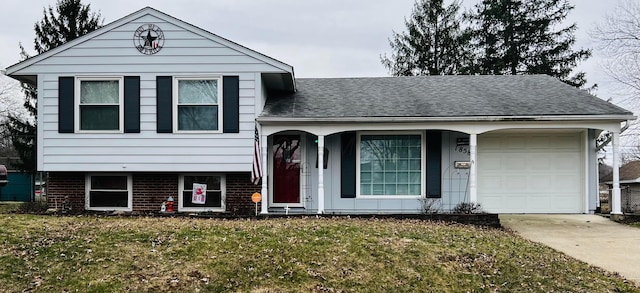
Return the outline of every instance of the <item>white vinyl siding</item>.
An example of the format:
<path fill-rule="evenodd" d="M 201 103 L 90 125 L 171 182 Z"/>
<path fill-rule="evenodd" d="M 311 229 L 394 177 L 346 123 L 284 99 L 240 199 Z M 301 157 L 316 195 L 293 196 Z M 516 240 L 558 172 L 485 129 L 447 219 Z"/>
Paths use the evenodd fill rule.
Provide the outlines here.
<path fill-rule="evenodd" d="M 178 26 L 150 15 L 146 15 L 56 54 L 25 69 L 31 72 L 39 72 L 40 94 L 38 129 L 43 134 L 38 137 L 42 151 L 38 155 L 38 170 L 55 171 L 121 172 L 169 170 L 176 172 L 245 172 L 251 171 L 255 118 L 256 96 L 262 92 L 262 88 L 257 88 L 261 72 L 284 72 L 278 68 Z M 156 133 L 156 76 L 239 76 L 239 133 L 218 133 L 213 139 L 210 133 Z M 140 133 L 58 133 L 58 76 L 140 76 Z M 153 55 L 142 55 L 135 47 L 132 41 L 133 33 L 139 26 L 148 23 L 156 24 L 163 30 L 166 40 L 163 49 Z"/>
<path fill-rule="evenodd" d="M 442 182 L 441 191 L 442 195 L 441 200 L 443 210 L 448 211 L 454 209 L 459 203 L 468 201 L 469 193 L 469 184 L 468 180 L 470 175 L 470 169 L 461 169 L 455 168 L 455 162 L 470 162 L 470 151 L 468 145 L 459 146 L 458 139 L 469 139 L 469 135 L 465 133 L 448 131 L 444 131 L 442 137 L 443 142 L 442 146 L 441 175 Z"/>
<path fill-rule="evenodd" d="M 194 74 L 222 74 L 226 75 L 242 73 L 271 72 L 283 72 L 281 69 L 209 39 L 201 35 L 187 31 L 183 28 L 148 15 L 121 26 L 52 56 L 22 70 L 19 74 L 48 74 L 71 73 L 86 75 L 95 74 L 148 73 L 156 75 Z M 135 30 L 140 26 L 149 23 L 154 23 L 163 30 L 165 38 L 164 46 L 158 53 L 151 55 L 145 55 L 139 52 L 132 41 Z"/>

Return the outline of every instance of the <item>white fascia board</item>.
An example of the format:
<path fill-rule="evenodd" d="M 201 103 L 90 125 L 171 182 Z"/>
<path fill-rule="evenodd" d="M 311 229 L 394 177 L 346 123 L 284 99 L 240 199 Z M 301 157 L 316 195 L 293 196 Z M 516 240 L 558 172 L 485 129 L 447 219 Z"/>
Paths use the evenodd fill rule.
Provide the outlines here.
<path fill-rule="evenodd" d="M 556 115 L 552 116 L 471 116 L 449 117 L 363 117 L 307 118 L 257 117 L 257 121 L 262 123 L 277 122 L 361 122 L 367 122 L 371 123 L 380 122 L 472 122 L 476 121 L 489 122 L 533 122 L 578 121 L 620 121 L 635 120 L 637 116 L 629 115 Z"/>
<path fill-rule="evenodd" d="M 10 76 L 42 60 L 82 43 L 141 17 L 147 15 L 151 15 L 158 18 L 180 27 L 186 30 L 202 36 L 213 41 L 218 42 L 230 48 L 273 66 L 285 72 L 289 72 L 293 76 L 293 68 L 292 66 L 226 39 L 212 33 L 169 15 L 150 7 L 146 7 L 139 10 L 106 25 L 92 32 L 68 42 L 60 46 L 10 66 L 6 68 L 6 75 Z"/>

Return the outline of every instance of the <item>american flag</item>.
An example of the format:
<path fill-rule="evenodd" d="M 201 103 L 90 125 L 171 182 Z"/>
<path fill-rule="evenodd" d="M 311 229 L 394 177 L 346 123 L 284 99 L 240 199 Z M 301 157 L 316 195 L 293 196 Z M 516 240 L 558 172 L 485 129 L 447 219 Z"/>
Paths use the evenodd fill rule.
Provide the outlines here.
<path fill-rule="evenodd" d="M 260 181 L 262 177 L 261 159 L 260 141 L 260 137 L 258 132 L 257 125 L 255 127 L 254 149 L 253 164 L 252 172 L 251 176 L 251 180 L 253 184 L 257 185 Z"/>

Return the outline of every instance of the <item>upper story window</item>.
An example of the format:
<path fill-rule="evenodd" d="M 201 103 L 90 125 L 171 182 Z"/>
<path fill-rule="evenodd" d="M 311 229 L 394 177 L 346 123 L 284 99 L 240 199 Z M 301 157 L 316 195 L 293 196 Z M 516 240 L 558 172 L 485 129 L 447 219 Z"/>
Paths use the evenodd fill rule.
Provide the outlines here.
<path fill-rule="evenodd" d="M 222 116 L 221 112 L 222 102 L 222 89 L 221 78 L 186 78 L 183 77 L 174 79 L 174 128 L 179 132 L 221 132 Z"/>
<path fill-rule="evenodd" d="M 77 93 L 76 101 L 77 105 L 76 123 L 78 131 L 97 132 L 121 132 L 123 124 L 123 85 L 121 78 L 78 78 L 76 94 Z"/>

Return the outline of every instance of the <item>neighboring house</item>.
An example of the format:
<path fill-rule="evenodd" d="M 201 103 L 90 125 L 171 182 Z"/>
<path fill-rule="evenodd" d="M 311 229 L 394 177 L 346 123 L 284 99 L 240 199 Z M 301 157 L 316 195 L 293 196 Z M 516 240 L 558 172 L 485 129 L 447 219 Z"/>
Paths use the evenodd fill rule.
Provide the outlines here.
<path fill-rule="evenodd" d="M 35 195 L 34 182 L 33 174 L 29 173 L 14 171 L 9 171 L 7 178 L 8 183 L 4 186 L 0 186 L 0 201 L 15 201 L 28 202 L 33 200 Z"/>
<path fill-rule="evenodd" d="M 0 201 L 20 201 L 25 202 L 32 201 L 34 194 L 34 177 L 32 173 L 24 172 L 16 170 L 15 164 L 20 158 L 8 157 L 0 157 Z"/>
<path fill-rule="evenodd" d="M 480 202 L 486 211 L 512 213 L 588 213 L 596 209 L 598 187 L 595 139 L 602 130 L 613 131 L 616 145 L 621 123 L 634 118 L 632 113 L 547 76 L 456 76 L 295 79 L 293 67 L 151 8 L 144 8 L 76 40 L 7 68 L 8 76 L 38 85 L 38 170 L 48 172 L 47 190 L 49 203 L 60 202 L 66 197 L 78 208 L 93 210 L 158 211 L 162 202 L 173 195 L 181 212 L 211 211 L 249 214 L 253 209 L 251 194 L 259 190 L 263 195 L 260 213 L 421 213 L 421 199 L 427 198 L 439 201 L 445 211 L 462 202 Z M 260 144 L 262 173 L 261 185 L 251 184 L 256 136 Z M 192 203 L 194 182 L 207 184 L 206 204 Z"/>
<path fill-rule="evenodd" d="M 619 183 L 622 190 L 621 195 L 621 204 L 623 212 L 640 212 L 640 161 L 631 161 L 621 166 L 619 170 Z M 613 185 L 613 174 L 611 173 L 601 178 L 601 181 L 607 185 L 607 191 L 611 190 Z M 609 192 L 609 197 L 612 197 L 611 192 Z"/>

